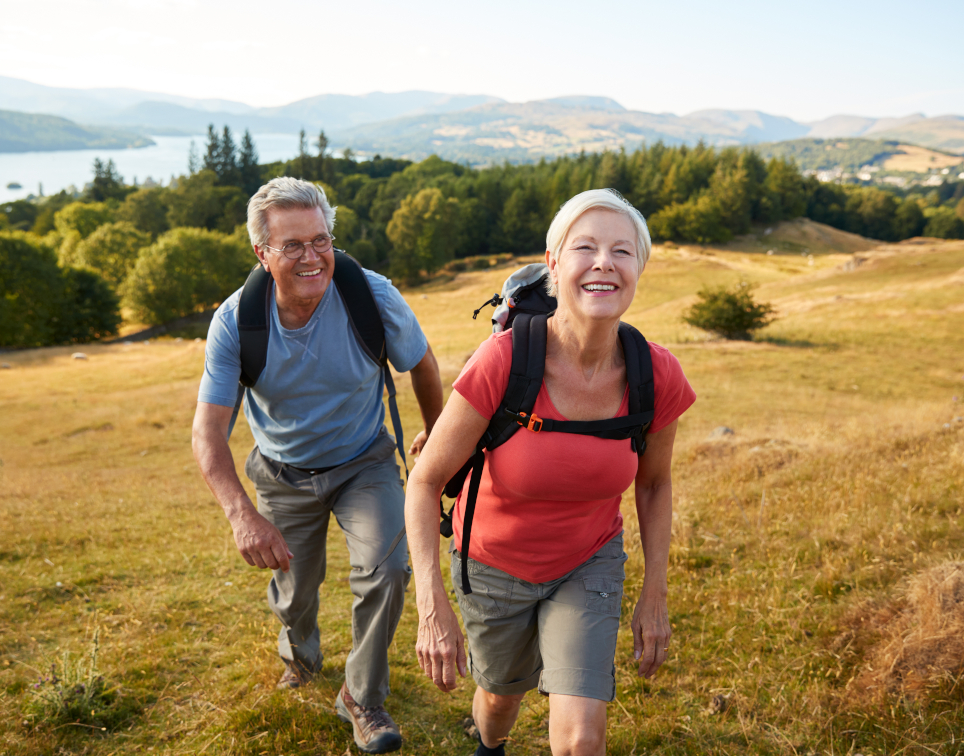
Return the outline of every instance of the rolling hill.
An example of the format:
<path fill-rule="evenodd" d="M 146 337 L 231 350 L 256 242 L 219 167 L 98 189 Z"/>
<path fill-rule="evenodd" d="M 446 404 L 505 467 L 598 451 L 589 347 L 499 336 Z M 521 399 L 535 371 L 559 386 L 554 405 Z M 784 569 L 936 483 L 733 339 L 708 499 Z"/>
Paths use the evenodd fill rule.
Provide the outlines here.
<path fill-rule="evenodd" d="M 72 150 L 98 148 L 119 148 L 142 147 L 155 144 L 150 138 L 119 129 L 95 126 L 83 126 L 61 117 L 0 110 L 0 153 L 13 152 Z"/>

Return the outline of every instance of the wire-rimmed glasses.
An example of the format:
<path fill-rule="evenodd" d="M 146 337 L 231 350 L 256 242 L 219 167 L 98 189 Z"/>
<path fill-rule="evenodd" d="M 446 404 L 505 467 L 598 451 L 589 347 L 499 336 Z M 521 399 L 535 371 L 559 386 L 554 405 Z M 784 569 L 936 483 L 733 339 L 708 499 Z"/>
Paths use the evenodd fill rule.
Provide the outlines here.
<path fill-rule="evenodd" d="M 307 251 L 309 244 L 317 254 L 323 254 L 331 249 L 334 241 L 336 237 L 332 235 L 321 235 L 308 242 L 290 242 L 279 249 L 272 247 L 266 244 L 262 245 L 267 249 L 281 253 L 290 259 L 300 259 Z"/>

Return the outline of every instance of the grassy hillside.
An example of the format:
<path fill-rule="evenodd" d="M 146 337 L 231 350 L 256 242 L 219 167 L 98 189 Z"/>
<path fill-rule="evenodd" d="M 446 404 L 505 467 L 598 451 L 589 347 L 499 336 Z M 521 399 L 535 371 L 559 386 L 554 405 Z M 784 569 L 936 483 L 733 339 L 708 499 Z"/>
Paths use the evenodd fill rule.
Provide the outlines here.
<path fill-rule="evenodd" d="M 946 168 L 955 169 L 955 173 L 964 168 L 964 156 L 892 140 L 853 138 L 840 139 L 798 139 L 782 142 L 761 144 L 756 147 L 765 158 L 780 157 L 794 159 L 802 171 L 831 171 L 838 170 L 855 175 L 863 166 L 873 166 L 881 177 L 885 175 L 916 173 L 925 174 Z"/>
<path fill-rule="evenodd" d="M 50 151 L 102 148 L 115 148 L 142 147 L 155 144 L 150 138 L 111 128 L 95 126 L 82 126 L 64 118 L 48 115 L 0 110 L 0 153 L 9 152 Z"/>
<path fill-rule="evenodd" d="M 652 683 L 635 678 L 628 624 L 643 568 L 630 492 L 624 498 L 629 563 L 617 660 L 618 699 L 608 707 L 610 754 L 958 754 L 964 722 L 964 578 L 945 565 L 964 555 L 964 243 L 919 239 L 881 247 L 810 224 L 789 224 L 719 247 L 657 247 L 627 319 L 677 355 L 700 398 L 680 423 L 674 470 L 674 533 L 670 568 L 671 658 Z M 204 343 L 168 340 L 154 343 L 87 347 L 88 361 L 72 360 L 66 347 L 0 355 L 11 366 L 0 386 L 0 653 L 0 753 L 354 754 L 349 730 L 332 711 L 351 637 L 347 555 L 342 536 L 332 525 L 321 615 L 325 668 L 315 685 L 293 694 L 273 690 L 281 668 L 275 653 L 276 624 L 263 599 L 267 578 L 241 561 L 225 519 L 201 480 L 190 453 L 190 430 Z M 420 674 L 413 652 L 417 620 L 411 593 L 392 649 L 393 693 L 388 704 L 407 740 L 403 753 L 467 754 L 475 747 L 461 731 L 475 685 L 469 679 L 452 695 L 441 694 Z M 447 386 L 489 329 L 470 312 L 502 285 L 506 266 L 464 274 L 404 293 L 429 335 Z M 120 697 L 103 716 L 109 731 L 44 722 L 25 708 L 33 686 L 63 648 L 81 654 L 99 627 L 101 669 Z M 729 284 L 742 279 L 759 284 L 757 296 L 775 304 L 780 318 L 751 342 L 720 342 L 682 324 L 680 316 L 703 285 Z M 513 754 L 548 754 L 546 699 L 530 693 L 508 749 Z M 417 410 L 408 379 L 398 380 L 403 421 L 410 435 L 417 428 Z M 231 442 L 239 469 L 253 441 L 242 421 Z M 726 441 L 706 440 L 720 424 L 736 431 Z"/>

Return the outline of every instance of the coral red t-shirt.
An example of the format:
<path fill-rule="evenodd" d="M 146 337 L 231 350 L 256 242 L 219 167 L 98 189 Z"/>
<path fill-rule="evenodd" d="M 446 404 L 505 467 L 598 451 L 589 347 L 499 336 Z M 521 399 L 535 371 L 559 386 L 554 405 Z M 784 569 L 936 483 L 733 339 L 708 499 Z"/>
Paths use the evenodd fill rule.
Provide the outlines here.
<path fill-rule="evenodd" d="M 631 450 L 630 440 L 614 440 L 574 434 L 548 432 L 536 434 L 520 428 L 505 444 L 487 452 L 475 511 L 469 555 L 473 559 L 535 584 L 554 580 L 575 569 L 622 530 L 621 497 L 636 477 L 639 457 Z M 468 361 L 452 387 L 483 416 L 490 419 L 500 407 L 508 384 L 512 347 L 511 330 L 491 335 Z M 650 342 L 654 374 L 655 415 L 649 432 L 655 432 L 674 422 L 696 399 L 676 357 L 664 348 Z M 534 407 L 535 414 L 546 419 L 567 420 L 555 409 L 543 383 Z M 461 543 L 464 508 L 470 479 L 468 475 L 457 502 L 453 519 L 456 546 Z M 616 417 L 628 415 L 628 385 Z"/>

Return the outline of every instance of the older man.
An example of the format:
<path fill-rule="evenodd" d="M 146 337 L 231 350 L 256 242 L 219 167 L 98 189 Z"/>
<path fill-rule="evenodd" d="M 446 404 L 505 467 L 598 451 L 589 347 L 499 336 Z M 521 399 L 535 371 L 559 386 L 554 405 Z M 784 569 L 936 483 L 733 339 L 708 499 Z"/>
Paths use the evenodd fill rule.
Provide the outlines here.
<path fill-rule="evenodd" d="M 335 701 L 340 718 L 353 724 L 356 745 L 367 753 L 382 753 L 400 748 L 400 731 L 383 707 L 389 691 L 388 649 L 402 611 L 404 591 L 410 577 L 404 527 L 404 495 L 391 437 L 384 428 L 383 368 L 363 349 L 334 275 L 333 231 L 335 212 L 318 186 L 287 177 L 272 180 L 251 197 L 248 207 L 248 232 L 258 260 L 274 281 L 267 296 L 267 353 L 260 376 L 245 392 L 244 411 L 256 442 L 244 470 L 257 489 L 257 510 L 239 481 L 227 441 L 242 369 L 238 318 L 241 289 L 228 298 L 216 312 L 208 334 L 205 367 L 193 429 L 193 448 L 198 465 L 231 524 L 239 552 L 250 565 L 274 570 L 268 589 L 268 604 L 281 622 L 278 646 L 285 668 L 278 687 L 296 688 L 309 682 L 322 663 L 318 624 L 319 588 L 326 571 L 326 531 L 333 513 L 347 539 L 351 568 L 353 647 L 346 660 L 345 681 Z M 384 327 L 388 359 L 398 372 L 409 372 L 425 426 L 412 443 L 410 454 L 419 452 L 443 407 L 438 365 L 412 311 L 389 280 L 366 269 L 367 280 Z"/>

